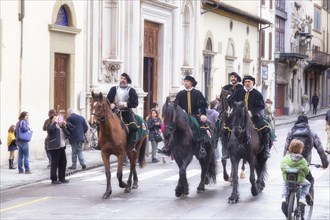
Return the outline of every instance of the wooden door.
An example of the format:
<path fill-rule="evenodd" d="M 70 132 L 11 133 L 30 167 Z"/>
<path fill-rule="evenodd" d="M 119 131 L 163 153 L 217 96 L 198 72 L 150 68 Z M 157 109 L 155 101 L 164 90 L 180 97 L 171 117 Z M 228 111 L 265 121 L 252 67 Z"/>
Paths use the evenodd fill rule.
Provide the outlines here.
<path fill-rule="evenodd" d="M 277 100 L 274 100 L 277 102 L 276 113 L 275 111 L 276 116 L 279 116 L 284 115 L 284 104 L 285 90 L 285 86 L 287 85 L 282 84 L 278 84 L 277 91 Z"/>
<path fill-rule="evenodd" d="M 144 55 L 143 78 L 143 87 L 144 91 L 148 93 L 144 100 L 144 119 L 148 115 L 152 103 L 157 101 L 157 92 L 158 74 L 157 70 L 158 61 L 157 63 L 158 57 L 158 40 L 159 24 L 153 23 L 145 20 L 144 25 Z"/>
<path fill-rule="evenodd" d="M 54 78 L 54 109 L 56 109 L 58 113 L 62 114 L 65 116 L 66 115 L 67 105 L 67 81 L 68 75 L 67 77 L 68 61 L 68 56 L 64 54 L 55 54 Z"/>

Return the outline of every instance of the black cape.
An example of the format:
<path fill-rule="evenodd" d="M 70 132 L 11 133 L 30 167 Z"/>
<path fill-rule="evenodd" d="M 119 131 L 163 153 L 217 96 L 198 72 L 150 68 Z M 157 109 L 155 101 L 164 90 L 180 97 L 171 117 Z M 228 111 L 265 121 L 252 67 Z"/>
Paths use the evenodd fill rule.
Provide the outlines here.
<path fill-rule="evenodd" d="M 194 115 L 203 114 L 201 115 L 206 115 L 206 111 L 208 107 L 206 100 L 203 95 L 199 90 L 193 89 L 189 92 L 191 93 L 190 98 L 191 96 L 191 114 Z M 177 95 L 175 101 L 176 105 L 177 104 L 188 113 L 188 109 L 187 92 L 186 90 L 181 90 Z"/>

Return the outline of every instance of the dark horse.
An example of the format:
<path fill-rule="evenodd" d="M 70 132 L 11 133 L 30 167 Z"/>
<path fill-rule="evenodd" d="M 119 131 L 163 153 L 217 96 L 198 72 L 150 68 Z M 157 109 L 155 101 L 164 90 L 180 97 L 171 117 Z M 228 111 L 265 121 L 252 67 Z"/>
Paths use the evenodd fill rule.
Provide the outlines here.
<path fill-rule="evenodd" d="M 232 95 L 232 91 L 222 89 L 219 99 L 220 99 L 220 107 L 221 111 L 218 118 L 217 129 L 217 134 L 220 139 L 222 146 L 222 154 L 224 154 L 224 146 L 227 146 L 229 142 L 230 132 L 228 132 L 228 130 L 224 128 L 224 125 L 229 116 L 229 109 L 230 109 L 228 101 L 228 96 Z M 229 177 L 229 175 L 226 168 L 227 163 L 227 159 L 221 159 L 222 164 L 223 168 L 223 177 L 225 181 L 232 181 L 232 173 Z M 243 159 L 240 176 L 241 178 L 245 178 L 245 172 L 244 174 L 245 169 L 245 165 L 246 161 L 244 160 Z"/>
<path fill-rule="evenodd" d="M 163 107 L 164 124 L 165 124 L 164 136 L 165 140 L 168 144 L 176 162 L 179 168 L 179 177 L 178 184 L 175 190 L 175 195 L 178 197 L 189 194 L 189 187 L 186 175 L 186 170 L 194 155 L 199 161 L 201 168 L 201 179 L 196 191 L 199 193 L 205 190 L 205 185 L 209 184 L 211 180 L 216 183 L 217 166 L 214 153 L 215 145 L 215 136 L 214 134 L 209 142 L 205 141 L 205 149 L 207 153 L 206 157 L 202 158 L 198 158 L 199 147 L 194 138 L 193 133 L 187 113 L 183 111 L 181 107 L 167 99 Z M 214 132 L 212 126 L 211 133 Z"/>
<path fill-rule="evenodd" d="M 229 203 L 234 203 L 238 202 L 239 198 L 238 187 L 238 165 L 241 158 L 245 159 L 249 163 L 250 169 L 250 174 L 251 192 L 253 196 L 258 195 L 264 189 L 265 185 L 265 178 L 267 174 L 266 169 L 266 163 L 267 159 L 264 156 L 264 148 L 262 147 L 261 138 L 258 132 L 254 127 L 244 103 L 245 102 L 240 101 L 240 102 L 233 102 L 232 123 L 232 129 L 228 145 L 230 153 L 230 159 L 232 164 L 233 184 L 233 190 L 231 195 L 228 200 Z M 257 181 L 255 175 L 255 171 L 257 175 Z"/>
<path fill-rule="evenodd" d="M 137 141 L 136 148 L 137 152 L 133 153 L 129 150 L 127 140 L 127 129 L 124 124 L 115 113 L 111 110 L 109 101 L 102 93 L 96 94 L 92 93 L 93 100 L 91 104 L 91 120 L 93 121 L 95 116 L 99 126 L 98 139 L 98 143 L 101 150 L 101 154 L 105 170 L 107 184 L 106 191 L 102 198 L 104 199 L 108 199 L 112 192 L 111 183 L 110 160 L 110 155 L 116 155 L 118 159 L 117 179 L 118 179 L 120 188 L 125 188 L 125 192 L 127 193 L 131 192 L 131 188 L 135 189 L 138 188 L 138 180 L 136 168 L 137 158 L 141 169 L 145 164 L 145 155 L 147 139 L 147 134 L 145 134 Z M 127 185 L 122 179 L 123 164 L 126 153 L 130 161 L 130 171 L 127 183 Z M 132 186 L 132 175 L 134 181 Z"/>

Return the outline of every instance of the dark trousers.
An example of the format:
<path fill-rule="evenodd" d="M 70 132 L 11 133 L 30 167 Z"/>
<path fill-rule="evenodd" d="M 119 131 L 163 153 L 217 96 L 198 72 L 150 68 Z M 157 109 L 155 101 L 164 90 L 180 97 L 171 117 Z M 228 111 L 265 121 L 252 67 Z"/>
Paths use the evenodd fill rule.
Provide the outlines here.
<path fill-rule="evenodd" d="M 315 114 L 316 116 L 317 112 L 317 105 L 314 105 L 313 103 L 313 114 Z"/>
<path fill-rule="evenodd" d="M 311 184 L 310 191 L 311 195 L 312 193 L 314 189 L 313 190 L 314 183 L 314 179 L 310 171 L 306 176 L 306 178 Z"/>
<path fill-rule="evenodd" d="M 61 181 L 65 180 L 65 173 L 67 164 L 67 160 L 66 156 L 65 147 L 61 147 L 61 148 L 49 151 L 51 155 L 52 160 L 51 162 L 50 175 L 50 179 L 53 181 L 57 181 L 57 180 Z M 58 172 L 58 176 L 57 174 Z"/>

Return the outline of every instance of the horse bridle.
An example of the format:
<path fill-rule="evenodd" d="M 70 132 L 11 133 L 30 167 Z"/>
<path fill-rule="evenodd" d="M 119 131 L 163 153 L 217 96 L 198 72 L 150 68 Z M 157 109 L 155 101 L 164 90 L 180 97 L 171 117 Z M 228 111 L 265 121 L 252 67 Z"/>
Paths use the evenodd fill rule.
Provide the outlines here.
<path fill-rule="evenodd" d="M 249 142 L 251 138 L 251 132 L 248 133 L 248 137 L 246 141 L 247 142 L 242 141 L 244 142 L 242 143 L 239 142 L 240 140 L 240 137 L 242 137 L 241 139 L 243 140 L 245 139 L 243 138 L 247 135 L 243 135 L 246 134 L 247 130 L 247 128 L 246 130 L 247 126 L 245 122 L 243 125 L 244 126 L 233 126 L 233 129 L 231 130 L 234 130 L 234 128 L 240 128 L 241 133 L 240 131 L 239 135 L 240 134 L 237 138 L 237 141 L 240 146 L 245 145 L 247 145 Z"/>
<path fill-rule="evenodd" d="M 94 112 L 92 112 L 92 116 L 93 114 L 95 116 L 97 121 L 100 122 L 101 122 L 105 121 L 105 117 L 103 113 L 103 118 L 101 114 L 105 111 L 104 107 L 103 106 L 103 102 L 102 104 L 101 110 L 100 114 L 98 114 Z"/>

